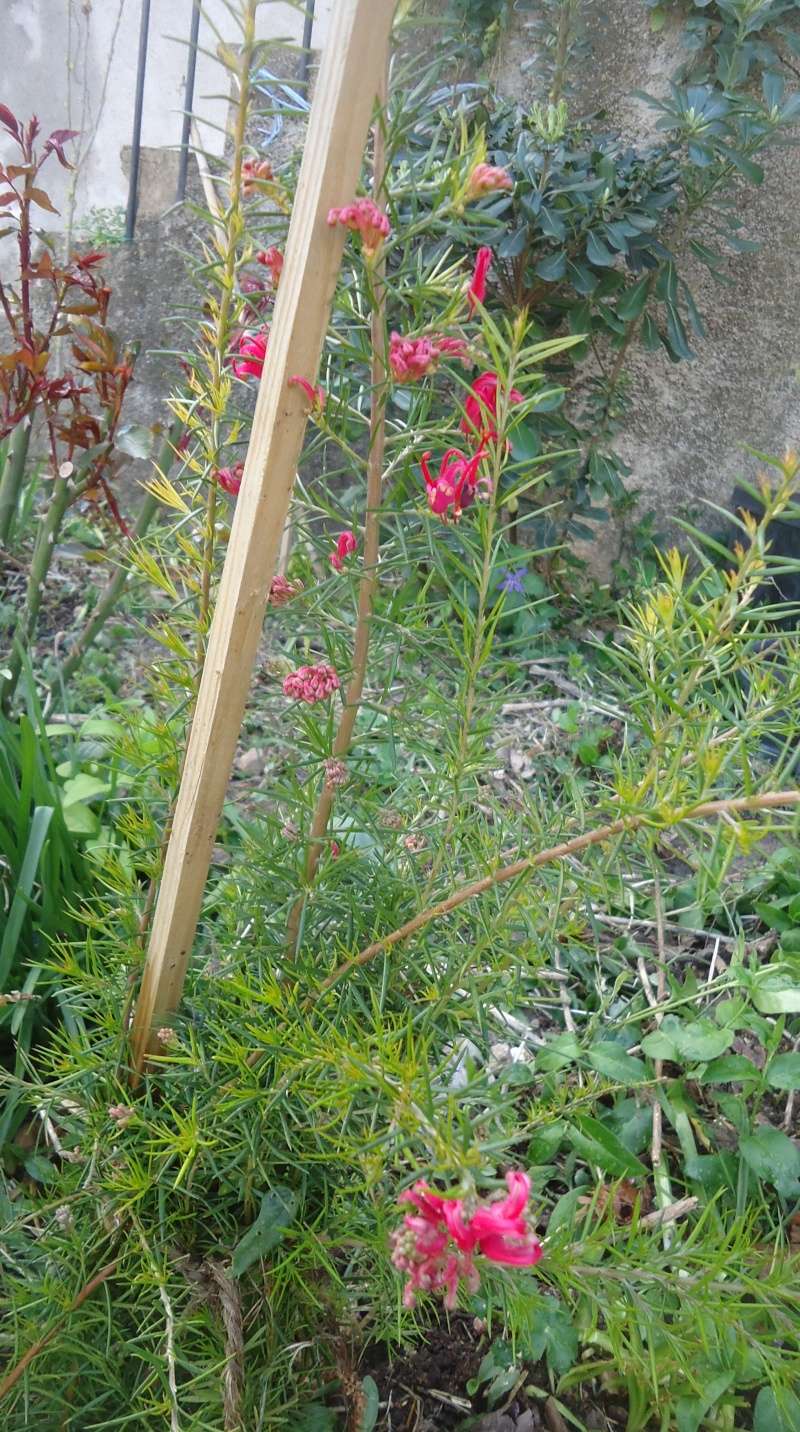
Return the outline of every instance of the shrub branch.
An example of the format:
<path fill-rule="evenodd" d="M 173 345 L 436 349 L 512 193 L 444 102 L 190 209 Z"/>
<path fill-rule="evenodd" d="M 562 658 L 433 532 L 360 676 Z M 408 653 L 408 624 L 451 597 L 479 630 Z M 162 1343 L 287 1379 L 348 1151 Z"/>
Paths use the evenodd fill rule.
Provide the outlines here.
<path fill-rule="evenodd" d="M 343 709 L 332 747 L 332 758 L 344 760 L 349 750 L 365 683 L 372 617 L 377 589 L 380 536 L 380 512 L 386 439 L 386 382 L 387 378 L 385 257 L 381 249 L 371 269 L 372 305 L 370 325 L 372 404 L 370 422 L 366 501 L 364 524 L 364 551 L 354 641 L 352 672 L 346 691 Z M 310 829 L 305 868 L 305 882 L 308 887 L 313 881 L 324 846 L 324 838 L 332 810 L 334 794 L 332 786 L 326 782 L 320 792 Z M 385 183 L 386 165 L 386 145 L 383 121 L 384 85 L 373 137 L 373 197 L 378 202 Z M 291 948 L 296 946 L 304 894 L 293 905 L 288 924 L 288 941 Z"/>
<path fill-rule="evenodd" d="M 320 993 L 327 992 L 352 970 L 363 965 L 432 922 L 489 890 L 543 865 L 564 859 L 622 834 L 631 833 L 649 824 L 668 828 L 690 820 L 733 816 L 759 810 L 772 809 L 800 804 L 800 789 L 705 802 L 659 820 L 655 811 L 624 817 L 532 855 L 523 857 L 506 864 L 481 879 L 460 887 L 443 900 L 423 910 L 403 925 L 340 964 L 320 986 Z"/>

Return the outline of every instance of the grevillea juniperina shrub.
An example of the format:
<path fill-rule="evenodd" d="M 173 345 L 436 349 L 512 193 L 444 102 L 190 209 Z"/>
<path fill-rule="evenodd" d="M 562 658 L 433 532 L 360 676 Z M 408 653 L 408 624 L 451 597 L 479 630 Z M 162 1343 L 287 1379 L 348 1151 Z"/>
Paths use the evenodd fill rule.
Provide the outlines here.
<path fill-rule="evenodd" d="M 152 587 L 148 684 L 117 711 L 130 783 L 99 901 L 82 911 L 86 934 L 50 955 L 71 1019 L 13 1087 L 33 1113 L 8 1156 L 15 1183 L 4 1193 L 2 1246 L 10 1267 L 3 1404 L 7 1427 L 76 1425 L 322 1429 L 388 1426 L 394 1410 L 378 1365 L 450 1318 L 476 1340 L 475 1397 L 498 1407 L 516 1390 L 574 1417 L 622 1406 L 627 1428 L 724 1426 L 791 1427 L 799 1362 L 793 1221 L 800 1171 L 792 1130 L 800 976 L 789 930 L 795 844 L 797 651 L 754 598 L 781 562 L 769 554 L 770 524 L 792 509 L 799 463 L 787 452 L 762 482 L 763 518 L 740 517 L 734 550 L 665 553 L 602 627 L 558 647 L 541 615 L 553 597 L 540 578 L 548 553 L 519 540 L 545 500 L 559 448 L 531 443 L 564 391 L 550 369 L 584 341 L 584 330 L 552 332 L 535 303 L 508 305 L 493 205 L 516 199 L 515 165 L 489 165 L 481 125 L 449 126 L 422 148 L 402 66 L 375 124 L 361 188 L 333 211 L 349 231 L 320 372 L 292 375 L 309 406 L 309 427 L 279 571 L 273 580 L 242 755 L 263 752 L 263 774 L 240 762 L 224 816 L 184 999 L 140 1087 L 131 1089 L 127 1035 L 180 760 L 234 507 L 248 481 L 245 453 L 256 382 L 269 380 L 269 337 L 294 177 L 247 148 L 255 5 L 246 0 L 232 152 L 225 212 L 211 216 L 198 270 L 205 307 L 185 322 L 185 351 L 171 406 L 186 434 L 177 471 L 150 483 L 171 519 L 134 553 Z M 521 760 L 505 760 L 509 717 L 536 714 Z"/>

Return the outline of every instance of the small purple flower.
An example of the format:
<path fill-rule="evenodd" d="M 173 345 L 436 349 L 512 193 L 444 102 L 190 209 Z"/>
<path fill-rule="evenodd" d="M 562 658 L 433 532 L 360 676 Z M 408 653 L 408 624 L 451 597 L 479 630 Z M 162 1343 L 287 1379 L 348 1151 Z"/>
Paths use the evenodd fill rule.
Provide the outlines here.
<path fill-rule="evenodd" d="M 525 569 L 521 568 L 515 570 L 506 568 L 500 569 L 504 575 L 499 584 L 500 590 L 506 593 L 516 592 L 524 595 L 525 591 L 524 583 Z"/>

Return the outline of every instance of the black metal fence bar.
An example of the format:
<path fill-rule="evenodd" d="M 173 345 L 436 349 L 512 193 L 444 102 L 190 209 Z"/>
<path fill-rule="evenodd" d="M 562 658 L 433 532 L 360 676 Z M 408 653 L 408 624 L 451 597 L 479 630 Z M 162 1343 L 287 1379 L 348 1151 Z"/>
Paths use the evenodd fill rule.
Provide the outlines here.
<path fill-rule="evenodd" d="M 150 12 L 150 0 L 142 0 L 140 26 L 133 127 L 131 152 L 129 186 L 124 237 L 126 241 L 131 241 L 134 235 L 138 203 L 138 194 L 144 86 L 147 55 Z"/>
<path fill-rule="evenodd" d="M 176 192 L 176 202 L 181 202 L 185 199 L 188 166 L 196 67 L 199 30 L 201 11 L 201 0 L 193 0 L 189 41 L 189 52 L 187 64 L 181 141 Z"/>
<path fill-rule="evenodd" d="M 300 79 L 303 84 L 307 86 L 309 73 L 315 8 L 315 0 L 306 0 L 306 9 L 302 42 L 302 47 Z"/>

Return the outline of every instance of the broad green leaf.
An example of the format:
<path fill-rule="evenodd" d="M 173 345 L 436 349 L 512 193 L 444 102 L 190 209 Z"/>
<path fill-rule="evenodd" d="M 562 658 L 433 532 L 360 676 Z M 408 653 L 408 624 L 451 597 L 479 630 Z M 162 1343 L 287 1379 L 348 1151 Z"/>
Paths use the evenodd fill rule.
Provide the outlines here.
<path fill-rule="evenodd" d="M 770 1086 L 784 1090 L 795 1090 L 800 1089 L 800 1052 L 793 1052 L 775 1056 L 770 1062 L 766 1071 L 766 1079 Z"/>
<path fill-rule="evenodd" d="M 97 834 L 100 828 L 100 823 L 98 818 L 87 805 L 77 802 L 64 807 L 63 817 L 67 830 L 73 835 L 88 835 L 93 836 Z"/>
<path fill-rule="evenodd" d="M 40 1183 L 47 1183 L 55 1177 L 56 1170 L 52 1162 L 42 1155 L 33 1153 L 29 1155 L 24 1161 L 25 1170 L 31 1178 Z"/>
<path fill-rule="evenodd" d="M 561 1145 L 565 1136 L 567 1126 L 565 1121 L 558 1120 L 541 1128 L 534 1133 L 531 1139 L 528 1150 L 528 1159 L 531 1164 L 540 1164 L 549 1162 Z"/>
<path fill-rule="evenodd" d="M 615 263 L 615 254 L 594 231 L 589 231 L 587 238 L 587 246 L 586 251 L 588 260 L 596 266 L 609 267 Z"/>
<path fill-rule="evenodd" d="M 542 1072 L 549 1072 L 566 1068 L 577 1060 L 580 1054 L 580 1046 L 575 1036 L 569 1033 L 565 1033 L 548 1042 L 547 1046 L 536 1053 L 536 1068 Z"/>
<path fill-rule="evenodd" d="M 579 1154 L 588 1162 L 598 1166 L 612 1177 L 642 1177 L 645 1173 L 644 1166 L 629 1151 L 617 1136 L 599 1120 L 587 1115 L 576 1115 L 572 1126 L 568 1128 L 568 1137 Z"/>
<path fill-rule="evenodd" d="M 773 1186 L 788 1197 L 800 1192 L 800 1150 L 786 1134 L 770 1126 L 762 1126 L 754 1133 L 741 1139 L 739 1145 L 740 1155 L 758 1178 Z"/>
<path fill-rule="evenodd" d="M 650 1059 L 667 1059 L 671 1060 L 675 1058 L 675 1047 L 672 1041 L 658 1029 L 642 1038 L 640 1046 L 642 1050 Z"/>
<path fill-rule="evenodd" d="M 661 341 L 659 331 L 655 322 L 649 313 L 646 313 L 643 318 L 640 332 L 642 344 L 647 351 L 655 351 L 660 347 Z"/>
<path fill-rule="evenodd" d="M 729 1054 L 713 1060 L 708 1064 L 698 1078 L 700 1084 L 754 1081 L 760 1080 L 760 1072 L 752 1062 L 743 1055 Z"/>
<path fill-rule="evenodd" d="M 676 1432 L 698 1432 L 705 1417 L 716 1404 L 734 1380 L 735 1374 L 733 1370 L 702 1378 L 703 1392 L 701 1396 L 683 1397 L 677 1398 L 675 1404 L 675 1418 Z"/>
<path fill-rule="evenodd" d="M 707 1197 L 713 1197 L 721 1191 L 732 1191 L 736 1188 L 737 1161 L 729 1154 L 717 1154 L 715 1155 L 695 1155 L 685 1159 L 684 1170 L 687 1178 L 700 1185 Z"/>
<path fill-rule="evenodd" d="M 118 739 L 123 733 L 123 728 L 120 723 L 109 718 L 89 717 L 80 728 L 80 737 L 95 737 L 113 739 Z"/>
<path fill-rule="evenodd" d="M 294 1220 L 297 1207 L 297 1196 L 285 1187 L 277 1187 L 264 1195 L 257 1218 L 236 1246 L 232 1260 L 232 1271 L 235 1278 L 241 1277 L 251 1265 L 280 1243 L 287 1229 Z"/>
<path fill-rule="evenodd" d="M 645 277 L 625 292 L 617 302 L 617 312 L 620 318 L 627 322 L 638 318 L 644 309 L 650 283 L 649 277 Z"/>
<path fill-rule="evenodd" d="M 648 1144 L 652 1127 L 652 1110 L 648 1103 L 637 1103 L 634 1098 L 624 1098 L 603 1116 L 602 1122 L 612 1129 L 630 1153 L 635 1155 L 641 1152 Z"/>
<path fill-rule="evenodd" d="M 363 1399 L 363 1405 L 359 1422 L 359 1432 L 372 1432 L 376 1425 L 379 1413 L 380 1397 L 377 1385 L 372 1377 L 368 1375 L 361 1380 L 361 1391 Z"/>
<path fill-rule="evenodd" d="M 566 255 L 564 251 L 559 251 L 541 260 L 537 265 L 535 271 L 539 277 L 549 282 L 554 282 L 563 278 L 566 271 Z"/>
<path fill-rule="evenodd" d="M 537 1362 L 544 1356 L 551 1371 L 557 1375 L 565 1374 L 577 1359 L 579 1344 L 578 1336 L 567 1308 L 553 1296 L 537 1295 L 525 1329 L 520 1336 L 520 1348 L 524 1357 Z"/>
<path fill-rule="evenodd" d="M 754 982 L 751 992 L 753 1006 L 762 1014 L 787 1014 L 800 1012 L 800 986 L 791 983 L 785 976 L 776 973 L 766 975 Z"/>
<path fill-rule="evenodd" d="M 335 1432 L 338 1420 L 332 1410 L 319 1403 L 311 1403 L 300 1409 L 293 1417 L 293 1427 L 296 1432 Z"/>
<path fill-rule="evenodd" d="M 642 1042 L 643 1051 L 652 1057 L 668 1058 L 689 1063 L 707 1062 L 718 1057 L 728 1049 L 734 1038 L 734 1031 L 729 1028 L 721 1028 L 712 1020 L 704 1017 L 693 1020 L 684 1020 L 674 1015 L 666 1015 L 658 1032 L 663 1040 L 668 1041 L 673 1050 L 672 1054 L 653 1054 L 653 1042 L 648 1035 Z"/>
<path fill-rule="evenodd" d="M 77 802 L 86 803 L 109 793 L 110 787 L 106 781 L 82 771 L 77 775 L 68 779 L 64 782 L 63 795 L 63 802 L 65 808 Z"/>
<path fill-rule="evenodd" d="M 771 1388 L 765 1387 L 760 1390 L 755 1402 L 752 1427 L 754 1432 L 796 1432 L 800 1425 L 800 1399 L 790 1389 L 782 1389 L 778 1395 Z"/>
<path fill-rule="evenodd" d="M 571 1189 L 560 1197 L 555 1203 L 548 1222 L 548 1239 L 552 1237 L 559 1228 L 566 1227 L 571 1230 L 576 1218 L 580 1200 L 586 1196 L 584 1188 L 579 1187 Z"/>
<path fill-rule="evenodd" d="M 518 461 L 529 461 L 539 456 L 541 449 L 541 439 L 537 430 L 523 422 L 512 426 L 508 432 L 508 438 L 511 443 L 513 456 Z"/>
<path fill-rule="evenodd" d="M 589 1048 L 586 1057 L 588 1062 L 598 1073 L 626 1085 L 643 1081 L 648 1077 L 644 1062 L 628 1054 L 620 1045 L 610 1041 L 600 1041 Z"/>

